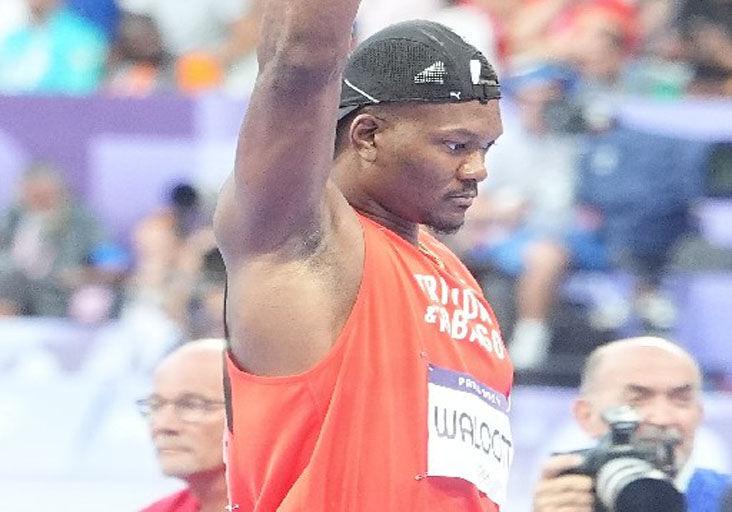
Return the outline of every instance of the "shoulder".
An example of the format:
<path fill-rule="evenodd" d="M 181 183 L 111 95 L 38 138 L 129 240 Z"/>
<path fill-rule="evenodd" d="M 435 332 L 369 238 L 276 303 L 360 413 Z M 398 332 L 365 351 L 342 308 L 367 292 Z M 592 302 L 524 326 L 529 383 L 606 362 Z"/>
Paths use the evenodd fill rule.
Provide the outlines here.
<path fill-rule="evenodd" d="M 197 501 L 188 488 L 186 488 L 157 501 L 142 509 L 140 512 L 192 512 L 198 509 L 198 503 Z"/>
<path fill-rule="evenodd" d="M 690 512 L 695 512 L 699 510 L 712 510 L 710 509 L 700 509 L 699 506 L 705 504 L 718 504 L 727 503 L 727 500 L 732 500 L 732 478 L 730 475 L 718 472 L 714 470 L 697 468 L 694 472 L 685 493 Z M 728 510 L 725 506 L 719 510 Z"/>
<path fill-rule="evenodd" d="M 705 482 L 714 483 L 718 483 L 722 484 L 727 483 L 732 483 L 732 475 L 724 473 L 711 469 L 701 468 L 696 468 L 692 476 L 692 480 L 697 480 Z"/>

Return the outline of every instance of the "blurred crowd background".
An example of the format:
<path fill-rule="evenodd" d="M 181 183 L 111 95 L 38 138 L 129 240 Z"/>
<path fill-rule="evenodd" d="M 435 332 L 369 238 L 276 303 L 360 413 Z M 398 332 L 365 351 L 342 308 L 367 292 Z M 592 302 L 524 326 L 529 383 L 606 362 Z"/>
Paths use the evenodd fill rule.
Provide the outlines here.
<path fill-rule="evenodd" d="M 35 485 L 29 475 L 73 475 L 81 493 L 95 494 L 90 482 L 109 475 L 117 491 L 139 505 L 165 485 L 145 451 L 145 430 L 131 406 L 157 360 L 173 346 L 194 338 L 221 336 L 225 273 L 210 227 L 217 189 L 232 166 L 237 129 L 255 81 L 260 0 L 0 0 L 0 382 L 0 444 L 15 448 L 1 470 L 16 479 L 5 491 L 20 496 Z M 709 392 L 732 392 L 732 1 L 723 0 L 364 0 L 352 34 L 356 43 L 390 22 L 419 17 L 446 23 L 482 50 L 496 66 L 502 81 L 505 133 L 488 155 L 489 175 L 461 233 L 445 239 L 474 271 L 499 316 L 522 385 L 574 386 L 583 356 L 599 343 L 623 336 L 654 332 L 678 340 L 701 360 Z M 121 501 L 106 510 L 132 510 Z"/>
<path fill-rule="evenodd" d="M 573 91 L 583 96 L 628 93 L 657 98 L 676 99 L 691 96 L 721 97 L 730 95 L 731 46 L 729 1 L 721 0 L 409 0 L 400 2 L 365 0 L 353 31 L 357 42 L 387 24 L 412 17 L 430 18 L 452 26 L 479 47 L 498 68 L 505 79 L 541 64 L 559 64 L 580 77 L 573 85 Z M 235 96 L 245 96 L 251 91 L 256 70 L 255 48 L 258 36 L 259 15 L 263 0 L 236 0 L 176 2 L 172 0 L 4 0 L 0 34 L 0 90 L 9 94 L 71 94 L 144 95 L 222 89 Z"/>

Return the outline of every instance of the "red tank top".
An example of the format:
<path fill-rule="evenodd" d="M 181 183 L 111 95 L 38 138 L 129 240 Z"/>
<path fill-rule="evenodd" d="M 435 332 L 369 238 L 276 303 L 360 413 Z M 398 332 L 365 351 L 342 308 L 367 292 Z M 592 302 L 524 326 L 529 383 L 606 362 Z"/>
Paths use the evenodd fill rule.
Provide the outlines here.
<path fill-rule="evenodd" d="M 339 337 L 325 358 L 303 374 L 279 377 L 254 376 L 241 370 L 231 358 L 227 357 L 228 429 L 226 443 L 227 471 L 231 506 L 234 510 L 264 512 L 314 512 L 497 511 L 505 496 L 507 475 L 513 453 L 507 414 L 513 371 L 494 316 L 473 278 L 454 254 L 428 234 L 420 233 L 420 249 L 366 217 L 360 217 L 365 243 L 365 260 L 362 281 L 356 302 Z"/>

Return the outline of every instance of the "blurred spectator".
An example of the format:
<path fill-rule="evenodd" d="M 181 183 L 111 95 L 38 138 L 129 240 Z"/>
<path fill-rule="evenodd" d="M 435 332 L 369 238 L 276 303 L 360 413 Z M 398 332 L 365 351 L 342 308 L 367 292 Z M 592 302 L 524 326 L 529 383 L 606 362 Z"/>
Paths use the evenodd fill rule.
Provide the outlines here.
<path fill-rule="evenodd" d="M 693 75 L 692 66 L 682 58 L 677 33 L 673 25 L 675 4 L 666 0 L 645 0 L 638 3 L 638 24 L 639 40 L 636 55 L 627 68 L 627 88 L 633 94 L 666 99 L 677 99 L 685 94 Z"/>
<path fill-rule="evenodd" d="M 215 247 L 204 254 L 198 277 L 194 285 L 188 308 L 188 321 L 187 330 L 192 337 L 221 337 L 225 335 L 222 318 L 222 312 L 224 307 L 226 279 L 225 266 L 219 250 Z"/>
<path fill-rule="evenodd" d="M 517 59 L 520 66 L 523 59 L 530 61 L 541 59 L 556 58 L 558 53 L 555 48 L 556 44 L 549 39 L 555 35 L 557 23 L 579 2 L 575 0 L 519 0 L 512 10 L 503 10 L 502 16 L 505 27 L 505 44 L 508 56 L 510 57 L 514 66 Z"/>
<path fill-rule="evenodd" d="M 188 296 L 190 284 L 180 282 L 178 271 L 178 258 L 182 249 L 183 243 L 176 233 L 174 218 L 168 213 L 160 213 L 143 219 L 134 229 L 132 244 L 134 259 L 134 266 L 128 284 L 125 301 L 125 308 L 142 308 L 162 312 L 165 316 L 181 323 L 185 314 L 182 305 L 187 301 L 182 295 Z"/>
<path fill-rule="evenodd" d="M 519 7 L 512 11 L 508 33 L 510 54 L 514 65 L 538 59 L 567 59 L 574 51 L 583 49 L 577 38 L 591 32 L 596 33 L 604 27 L 614 31 L 620 29 L 623 35 L 623 45 L 631 47 L 637 38 L 636 25 L 636 9 L 631 3 L 621 0 L 529 0 L 520 3 Z"/>
<path fill-rule="evenodd" d="M 70 298 L 80 279 L 80 273 L 87 259 L 100 242 L 100 229 L 96 222 L 83 206 L 71 198 L 58 172 L 47 164 L 36 164 L 25 174 L 20 190 L 20 198 L 0 219 L 0 313 L 51 316 L 65 316 Z"/>
<path fill-rule="evenodd" d="M 567 100 L 572 84 L 572 74 L 555 65 L 538 64 L 503 82 L 508 96 L 515 100 L 516 116 L 506 116 L 505 132 L 487 156 L 490 179 L 481 184 L 482 188 L 462 236 L 466 245 L 465 256 L 473 267 L 489 267 L 516 280 L 515 301 L 516 321 L 513 327 L 509 348 L 516 369 L 534 368 L 546 359 L 551 338 L 550 315 L 558 286 L 571 260 L 576 264 L 591 265 L 582 252 L 574 253 L 567 236 L 573 217 L 577 140 Z"/>
<path fill-rule="evenodd" d="M 94 92 L 100 81 L 106 56 L 107 44 L 104 35 L 90 23 L 74 14 L 62 5 L 61 0 L 27 0 L 30 17 L 28 24 L 8 34 L 0 43 L 0 93 L 57 93 L 80 94 Z"/>
<path fill-rule="evenodd" d="M 621 0 L 592 0 L 587 2 L 567 3 L 555 19 L 551 20 L 549 29 L 542 46 L 537 47 L 536 52 L 561 62 L 575 70 L 578 76 L 573 102 L 589 117 L 612 111 L 622 100 L 623 96 L 629 93 L 629 74 L 638 44 L 638 11 L 634 6 Z"/>
<path fill-rule="evenodd" d="M 260 0 L 197 0 L 182 2 L 175 0 L 127 0 L 123 3 L 129 10 L 150 16 L 158 26 L 166 49 L 176 58 L 178 83 L 182 90 L 189 92 L 222 86 L 225 79 L 230 80 L 229 87 L 235 89 L 238 94 L 247 94 L 253 85 L 256 74 L 256 57 L 254 51 L 259 34 Z"/>
<path fill-rule="evenodd" d="M 89 325 L 99 324 L 118 317 L 121 311 L 125 283 L 130 266 L 129 256 L 123 248 L 113 243 L 105 243 L 95 248 L 89 256 L 80 272 L 79 284 L 73 294 L 68 310 L 69 317 L 81 323 Z"/>
<path fill-rule="evenodd" d="M 727 0 L 683 0 L 678 15 L 678 23 L 684 47 L 684 54 L 692 63 L 694 70 L 694 79 L 691 92 L 697 94 L 717 96 L 721 95 L 732 96 L 732 7 Z"/>
<path fill-rule="evenodd" d="M 220 339 L 207 339 L 187 343 L 164 359 L 155 371 L 153 393 L 148 397 L 137 402 L 140 411 L 148 420 L 160 467 L 165 475 L 178 478 L 186 482 L 186 488 L 145 508 L 141 512 L 219 512 L 225 510 L 227 499 L 222 444 L 225 425 L 225 408 L 223 384 L 223 353 L 226 343 Z"/>
<path fill-rule="evenodd" d="M 482 11 L 487 17 L 490 22 L 490 36 L 494 44 L 494 53 L 496 58 L 495 62 L 500 76 L 502 71 L 508 69 L 509 57 L 513 50 L 511 47 L 511 35 L 514 29 L 514 19 L 523 6 L 526 0 L 459 0 L 458 5 L 471 7 Z"/>
<path fill-rule="evenodd" d="M 116 34 L 120 18 L 120 11 L 115 0 L 64 0 L 67 7 L 72 11 L 90 22 L 99 30 L 104 34 L 107 40 L 113 40 Z"/>
<path fill-rule="evenodd" d="M 187 183 L 181 183 L 176 185 L 171 189 L 169 199 L 169 212 L 172 214 L 175 221 L 175 229 L 179 236 L 185 238 L 197 232 L 201 229 L 210 226 L 209 217 L 204 210 L 199 193 L 194 187 Z"/>
<path fill-rule="evenodd" d="M 135 266 L 128 282 L 127 307 L 142 307 L 160 311 L 186 329 L 191 329 L 191 304 L 201 298 L 196 296 L 197 287 L 203 283 L 202 271 L 208 254 L 216 247 L 208 216 L 199 203 L 198 193 L 189 184 L 179 184 L 171 190 L 168 207 L 145 218 L 135 228 L 133 239 Z"/>
<path fill-rule="evenodd" d="M 532 0 L 524 2 L 505 17 L 510 66 L 516 67 L 538 58 L 561 60 L 575 67 L 583 77 L 584 103 L 589 105 L 598 101 L 613 102 L 615 96 L 628 93 L 676 99 L 688 92 L 697 95 L 714 96 L 729 94 L 732 65 L 732 31 L 728 2 L 724 0 L 684 1 L 676 3 L 663 0 L 644 0 L 637 2 L 626 0 Z"/>
<path fill-rule="evenodd" d="M 570 62 L 576 66 L 585 82 L 585 88 L 593 88 L 595 92 L 608 94 L 624 92 L 622 79 L 626 63 L 634 48 L 637 36 L 632 12 L 610 9 L 600 4 L 594 8 L 588 7 L 575 13 L 567 32 L 571 40 L 566 42 L 572 46 L 566 50 Z M 615 2 L 616 5 L 623 2 Z"/>
<path fill-rule="evenodd" d="M 134 96 L 142 96 L 161 91 L 174 89 L 175 83 L 171 67 L 171 58 L 165 51 L 157 25 L 152 18 L 146 15 L 125 13 L 121 19 L 117 37 L 111 49 L 105 86 L 105 90 L 115 95 Z"/>
<path fill-rule="evenodd" d="M 682 238 L 692 233 L 692 206 L 701 193 L 708 148 L 705 144 L 637 131 L 612 122 L 606 130 L 594 131 L 587 137 L 579 163 L 578 202 L 583 223 L 580 227 L 591 233 L 606 247 L 610 265 L 630 272 L 636 278 L 635 295 L 628 310 L 637 313 L 650 332 L 666 332 L 676 324 L 676 314 L 674 305 L 661 289 L 661 280 L 675 248 Z"/>
<path fill-rule="evenodd" d="M 527 60 L 539 58 L 562 61 L 576 70 L 581 78 L 578 89 L 579 102 L 588 109 L 603 108 L 618 102 L 621 95 L 630 94 L 668 98 L 677 98 L 683 95 L 691 78 L 691 68 L 679 58 L 679 52 L 671 50 L 672 5 L 664 0 L 645 0 L 637 3 L 620 0 L 593 0 L 582 2 L 566 0 L 538 0 L 524 4 L 523 15 L 517 12 L 513 33 L 515 54 L 511 55 L 513 66 L 519 66 Z"/>

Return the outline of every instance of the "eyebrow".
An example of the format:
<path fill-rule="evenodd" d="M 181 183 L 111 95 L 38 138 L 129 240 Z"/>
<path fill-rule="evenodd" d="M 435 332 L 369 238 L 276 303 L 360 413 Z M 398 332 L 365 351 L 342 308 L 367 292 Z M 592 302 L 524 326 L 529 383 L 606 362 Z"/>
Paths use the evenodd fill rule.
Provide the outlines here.
<path fill-rule="evenodd" d="M 630 384 L 625 386 L 625 392 L 640 394 L 646 394 L 658 391 L 650 387 L 634 384 Z M 673 387 L 667 390 L 663 390 L 663 393 L 668 394 L 676 394 L 690 392 L 694 391 L 696 387 L 692 384 L 684 384 L 684 385 Z"/>
<path fill-rule="evenodd" d="M 155 393 L 150 395 L 148 399 L 155 399 L 172 401 L 184 399 L 200 399 L 206 401 L 217 401 L 220 399 L 214 398 L 210 398 L 204 395 L 198 393 L 192 392 L 184 392 L 179 394 L 172 398 L 166 398 L 159 394 Z"/>
<path fill-rule="evenodd" d="M 482 137 L 477 133 L 472 131 L 464 128 L 459 128 L 438 128 L 438 131 L 442 134 L 458 135 L 460 136 L 479 139 Z"/>
<path fill-rule="evenodd" d="M 456 136 L 480 141 L 481 143 L 483 140 L 483 136 L 477 133 L 467 129 L 463 128 L 444 128 L 442 129 L 438 128 L 437 132 L 441 137 L 450 136 Z M 493 145 L 496 141 L 498 137 L 486 140 L 485 147 L 487 148 Z"/>
<path fill-rule="evenodd" d="M 695 386 L 691 384 L 687 384 L 685 385 L 679 386 L 672 388 L 669 392 L 669 393 L 674 394 L 690 392 L 694 392 L 696 390 L 696 386 Z"/>

